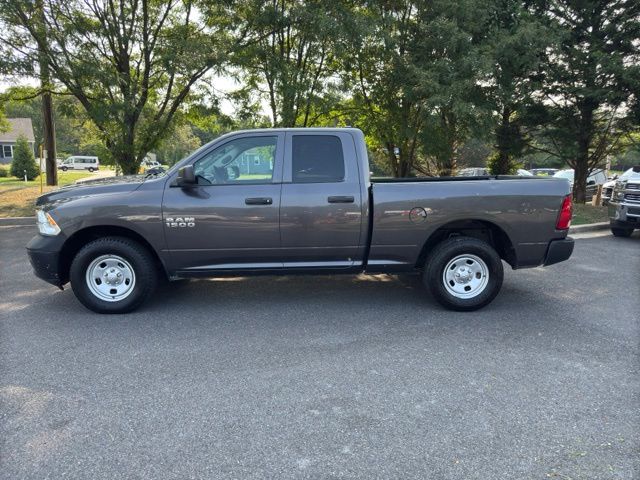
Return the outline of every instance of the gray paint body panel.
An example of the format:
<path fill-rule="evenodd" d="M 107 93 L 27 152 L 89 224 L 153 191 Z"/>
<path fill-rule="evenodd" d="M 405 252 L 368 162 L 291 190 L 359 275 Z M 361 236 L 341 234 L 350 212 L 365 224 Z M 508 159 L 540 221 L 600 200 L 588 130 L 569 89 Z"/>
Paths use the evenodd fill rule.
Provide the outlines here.
<path fill-rule="evenodd" d="M 37 203 L 51 213 L 67 238 L 89 227 L 112 226 L 129 229 L 146 239 L 161 259 L 169 275 L 205 275 L 210 274 L 351 271 L 398 271 L 415 269 L 425 244 L 434 232 L 452 222 L 466 220 L 488 222 L 501 228 L 514 245 L 516 259 L 514 268 L 542 265 L 550 240 L 565 238 L 567 231 L 555 231 L 555 224 L 563 198 L 570 193 L 568 181 L 558 179 L 524 178 L 411 181 L 371 181 L 364 137 L 360 129 L 269 129 L 236 132 L 220 137 L 177 164 L 163 177 L 145 180 L 141 177 L 120 178 L 60 189 L 40 197 Z M 278 136 L 273 180 L 263 184 L 210 185 L 182 188 L 175 185 L 178 168 L 191 164 L 232 139 L 257 135 Z M 346 176 L 343 182 L 295 184 L 291 182 L 291 139 L 297 134 L 338 136 L 343 146 Z M 168 226 L 167 219 L 193 218 L 193 225 L 177 228 Z M 257 197 L 273 199 L 269 205 L 247 205 L 244 200 Z M 328 203 L 329 196 L 353 197 L 353 203 Z M 426 216 L 414 216 L 411 210 L 426 212 Z"/>

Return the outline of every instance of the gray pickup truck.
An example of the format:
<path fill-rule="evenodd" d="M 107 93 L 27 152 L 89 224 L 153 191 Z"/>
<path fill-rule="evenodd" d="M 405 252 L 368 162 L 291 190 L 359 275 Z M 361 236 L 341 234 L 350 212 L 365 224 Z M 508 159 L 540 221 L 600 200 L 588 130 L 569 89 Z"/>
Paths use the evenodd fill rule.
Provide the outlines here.
<path fill-rule="evenodd" d="M 240 131 L 221 136 L 160 175 L 120 177 L 62 188 L 42 196 L 37 201 L 37 221 L 39 232 L 26 246 L 35 275 L 61 288 L 69 281 L 80 303 L 99 313 L 121 313 L 133 310 L 149 298 L 159 280 L 230 275 L 318 273 L 337 274 L 414 272 L 421 274 L 427 288 L 441 305 L 456 310 L 474 310 L 490 303 L 500 290 L 503 279 L 502 259 L 515 269 L 553 264 L 570 258 L 574 243 L 568 235 L 572 207 L 568 180 L 527 177 L 472 177 L 371 180 L 364 134 L 355 128 L 279 129 Z"/>

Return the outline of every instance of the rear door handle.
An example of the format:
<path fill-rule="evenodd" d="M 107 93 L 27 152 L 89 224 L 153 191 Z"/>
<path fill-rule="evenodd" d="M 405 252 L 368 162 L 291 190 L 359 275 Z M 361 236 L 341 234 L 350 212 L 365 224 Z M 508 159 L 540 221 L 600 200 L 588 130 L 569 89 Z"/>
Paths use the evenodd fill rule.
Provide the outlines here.
<path fill-rule="evenodd" d="M 273 202 L 272 198 L 268 197 L 255 197 L 253 198 L 246 198 L 245 200 L 245 204 L 250 205 L 271 205 Z"/>
<path fill-rule="evenodd" d="M 331 203 L 354 203 L 354 196 L 329 196 L 328 198 L 328 202 Z"/>

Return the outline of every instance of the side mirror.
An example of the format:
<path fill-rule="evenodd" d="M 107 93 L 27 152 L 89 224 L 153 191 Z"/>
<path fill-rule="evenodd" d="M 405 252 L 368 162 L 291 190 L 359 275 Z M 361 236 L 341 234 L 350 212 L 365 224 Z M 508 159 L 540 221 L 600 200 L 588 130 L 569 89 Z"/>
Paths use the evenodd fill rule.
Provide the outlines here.
<path fill-rule="evenodd" d="M 176 185 L 180 187 L 184 187 L 193 185 L 197 184 L 193 165 L 189 165 L 182 167 L 178 170 L 178 174 L 176 182 Z"/>

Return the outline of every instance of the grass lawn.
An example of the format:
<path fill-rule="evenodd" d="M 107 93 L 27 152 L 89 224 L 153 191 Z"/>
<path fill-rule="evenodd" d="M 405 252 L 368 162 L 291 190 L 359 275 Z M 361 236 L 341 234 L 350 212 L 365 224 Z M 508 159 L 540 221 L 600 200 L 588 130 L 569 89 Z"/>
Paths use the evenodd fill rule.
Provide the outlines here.
<path fill-rule="evenodd" d="M 35 208 L 35 200 L 41 194 L 40 189 L 40 181 L 39 177 L 33 181 L 25 182 L 14 177 L 0 177 L 0 217 L 29 216 L 33 216 Z M 64 172 L 58 171 L 59 186 L 71 184 L 77 180 L 91 176 L 89 172 Z M 43 192 L 47 192 L 59 188 L 43 185 Z"/>
<path fill-rule="evenodd" d="M 608 222 L 609 220 L 607 207 L 595 207 L 588 204 L 574 204 L 573 208 L 574 208 L 572 221 L 572 225 L 580 225 L 593 223 Z"/>

